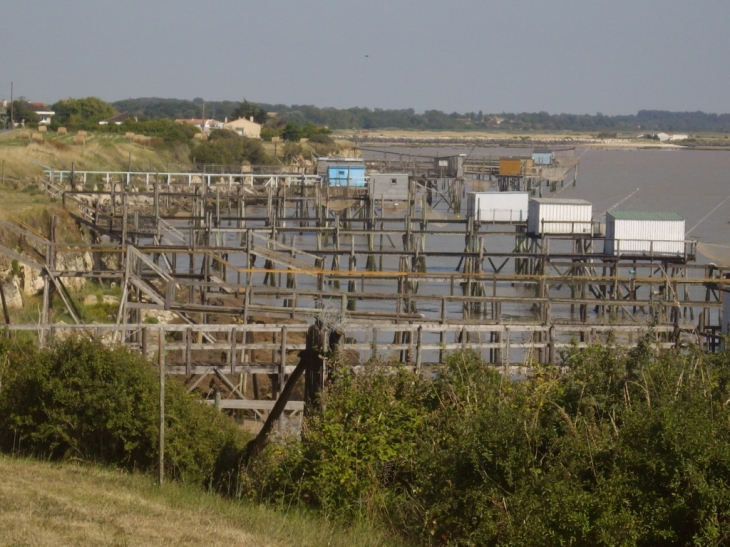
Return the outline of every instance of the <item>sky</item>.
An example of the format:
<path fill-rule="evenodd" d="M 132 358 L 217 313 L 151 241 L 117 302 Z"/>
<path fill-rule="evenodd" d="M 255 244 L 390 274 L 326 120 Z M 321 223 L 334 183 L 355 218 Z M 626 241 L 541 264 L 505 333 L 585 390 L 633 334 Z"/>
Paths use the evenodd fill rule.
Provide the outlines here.
<path fill-rule="evenodd" d="M 0 40 L 0 97 L 9 98 L 12 81 L 15 96 L 50 103 L 62 98 L 96 96 L 108 101 L 141 97 L 218 100 L 248 100 L 256 102 L 345 107 L 437 109 L 448 112 L 521 112 L 634 114 L 641 109 L 730 113 L 730 3 L 726 0 L 338 0 L 64 0 L 27 0 L 4 4 Z"/>

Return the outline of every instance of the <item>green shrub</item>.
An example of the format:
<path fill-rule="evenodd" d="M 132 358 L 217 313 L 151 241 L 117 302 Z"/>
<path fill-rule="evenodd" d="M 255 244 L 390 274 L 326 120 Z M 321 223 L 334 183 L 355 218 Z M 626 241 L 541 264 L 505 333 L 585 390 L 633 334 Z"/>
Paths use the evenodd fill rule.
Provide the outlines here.
<path fill-rule="evenodd" d="M 246 471 L 244 492 L 280 503 L 297 501 L 324 509 L 328 515 L 347 519 L 378 516 L 412 540 L 429 545 L 634 545 L 719 545 L 727 542 L 730 514 L 730 353 L 712 355 L 692 350 L 657 353 L 644 343 L 631 351 L 606 345 L 566 352 L 559 367 L 536 366 L 523 381 L 509 381 L 471 352 L 452 354 L 437 379 L 423 380 L 403 370 L 391 375 L 338 373 L 323 397 L 323 409 L 307 421 L 304 440 L 270 448 Z"/>
<path fill-rule="evenodd" d="M 210 133 L 209 139 L 196 145 L 190 153 L 190 159 L 198 163 L 213 164 L 239 165 L 245 162 L 259 165 L 271 162 L 265 152 L 260 140 L 243 137 L 232 131 L 226 130 L 215 130 Z"/>
<path fill-rule="evenodd" d="M 382 374 L 381 363 L 371 363 L 365 374 L 354 374 L 343 367 L 332 373 L 333 385 L 323 397 L 321 411 L 314 414 L 307 423 L 306 442 L 270 446 L 259 461 L 254 462 L 244 480 L 246 494 L 254 499 L 277 502 L 285 506 L 298 499 L 323 510 L 327 516 L 347 519 L 369 517 L 386 510 L 388 493 L 384 487 L 393 483 L 399 476 L 409 473 L 413 463 L 417 431 L 426 409 L 423 404 L 428 395 L 424 390 L 425 384 L 406 368 L 398 368 L 394 374 Z"/>
<path fill-rule="evenodd" d="M 121 347 L 107 348 L 96 342 L 80 339 L 70 339 L 59 343 L 49 350 L 38 350 L 30 344 L 13 339 L 3 339 L 0 344 L 0 449 L 55 460 L 73 458 L 142 471 L 155 469 L 157 460 L 159 388 L 156 371 L 138 354 Z M 197 401 L 177 382 L 167 381 L 166 386 L 166 474 L 187 481 L 211 483 L 234 466 L 229 455 L 243 447 L 245 437 L 226 416 Z"/>

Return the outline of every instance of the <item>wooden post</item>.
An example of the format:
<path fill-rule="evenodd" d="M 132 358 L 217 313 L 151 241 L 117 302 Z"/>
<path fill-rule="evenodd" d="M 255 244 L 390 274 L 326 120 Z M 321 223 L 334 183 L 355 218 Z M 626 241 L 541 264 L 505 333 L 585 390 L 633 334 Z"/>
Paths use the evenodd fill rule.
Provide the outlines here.
<path fill-rule="evenodd" d="M 307 347 L 301 354 L 300 361 L 288 380 L 267 419 L 257 437 L 247 445 L 244 457 L 244 464 L 257 456 L 264 449 L 268 442 L 268 436 L 272 429 L 274 424 L 279 418 L 284 410 L 289 399 L 299 378 L 306 372 L 305 381 L 305 410 L 316 401 L 321 383 L 323 364 L 320 354 L 323 348 L 319 347 L 321 340 L 321 330 L 314 324 L 307 332 Z"/>
<path fill-rule="evenodd" d="M 10 325 L 10 319 L 8 310 L 3 286 L 0 280 L 0 297 L 2 305 L 5 323 L 6 325 Z"/>
<path fill-rule="evenodd" d="M 235 371 L 237 363 L 237 328 L 233 327 L 230 334 L 230 342 L 231 346 L 229 359 L 230 361 L 230 373 L 235 375 Z"/>
<path fill-rule="evenodd" d="M 186 350 L 185 354 L 186 372 L 188 376 L 192 373 L 192 341 L 193 335 L 192 328 L 188 328 L 186 331 Z"/>
<path fill-rule="evenodd" d="M 278 384 L 280 393 L 283 392 L 283 386 L 285 386 L 286 368 L 286 361 L 287 327 L 282 325 L 281 334 L 280 355 L 280 359 L 278 375 Z M 278 419 L 278 427 L 281 431 L 283 424 L 283 419 Z"/>
<path fill-rule="evenodd" d="M 165 334 L 163 330 L 159 331 L 158 350 L 159 386 L 159 423 L 158 474 L 158 483 L 161 487 L 164 482 L 164 455 L 165 433 L 165 365 L 164 340 Z"/>
<path fill-rule="evenodd" d="M 147 357 L 148 335 L 148 329 L 147 327 L 143 327 L 141 333 L 141 350 L 143 357 Z"/>

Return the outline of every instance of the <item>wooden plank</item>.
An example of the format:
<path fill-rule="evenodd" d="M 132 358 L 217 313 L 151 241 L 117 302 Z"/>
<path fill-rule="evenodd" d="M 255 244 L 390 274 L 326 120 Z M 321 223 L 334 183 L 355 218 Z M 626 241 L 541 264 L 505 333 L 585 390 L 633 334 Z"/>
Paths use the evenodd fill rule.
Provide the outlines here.
<path fill-rule="evenodd" d="M 233 409 L 254 410 L 271 411 L 274 407 L 276 401 L 243 399 L 224 399 L 220 401 L 220 408 L 225 409 Z M 304 410 L 304 401 L 290 401 L 285 404 L 284 411 L 296 411 L 300 412 Z M 206 404 L 212 405 L 216 401 L 210 400 L 205 400 Z"/>

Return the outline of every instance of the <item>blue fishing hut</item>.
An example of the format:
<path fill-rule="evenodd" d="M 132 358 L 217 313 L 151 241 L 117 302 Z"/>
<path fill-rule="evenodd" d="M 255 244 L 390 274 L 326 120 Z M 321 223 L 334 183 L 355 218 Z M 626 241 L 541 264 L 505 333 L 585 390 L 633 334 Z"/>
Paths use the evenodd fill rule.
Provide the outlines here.
<path fill-rule="evenodd" d="M 367 187 L 365 176 L 365 166 L 361 164 L 356 164 L 337 164 L 328 166 L 328 183 L 330 187 Z"/>
<path fill-rule="evenodd" d="M 554 157 L 553 151 L 548 149 L 535 149 L 532 154 L 532 158 L 536 166 L 541 165 L 552 165 Z"/>

